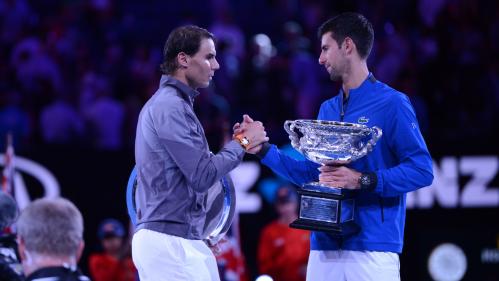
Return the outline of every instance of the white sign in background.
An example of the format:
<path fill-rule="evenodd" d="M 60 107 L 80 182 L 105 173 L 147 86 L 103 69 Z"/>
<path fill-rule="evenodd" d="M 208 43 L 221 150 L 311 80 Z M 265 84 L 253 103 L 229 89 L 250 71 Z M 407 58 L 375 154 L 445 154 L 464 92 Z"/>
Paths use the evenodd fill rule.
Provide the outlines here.
<path fill-rule="evenodd" d="M 494 187 L 490 185 L 497 175 L 499 166 L 499 158 L 495 156 L 465 156 L 461 157 L 447 156 L 440 159 L 440 162 L 433 162 L 434 179 L 431 186 L 409 193 L 407 197 L 407 208 L 417 208 L 426 209 L 434 207 L 437 204 L 444 208 L 490 208 L 499 207 L 499 186 Z M 464 183 L 462 187 L 459 184 L 459 177 L 463 176 L 468 177 L 468 181 Z"/>
<path fill-rule="evenodd" d="M 499 208 L 499 187 L 490 185 L 499 172 L 499 158 L 495 156 L 465 156 L 461 157 L 447 156 L 442 158 L 438 162 L 434 161 L 434 180 L 432 186 L 409 193 L 407 197 L 407 208 L 429 209 L 437 205 L 444 208 Z M 39 181 L 44 190 L 44 197 L 58 197 L 60 193 L 60 188 L 56 178 L 49 170 L 38 163 L 16 155 L 15 161 L 16 171 L 14 176 L 15 194 L 16 200 L 21 209 L 31 202 L 29 190 L 23 179 L 22 174 L 28 174 Z M 231 172 L 237 192 L 237 205 L 239 213 L 257 213 L 261 208 L 261 198 L 258 194 L 249 192 L 260 176 L 260 165 L 256 162 L 243 162 L 240 166 Z M 461 186 L 459 184 L 459 179 L 462 175 L 470 179 Z M 3 168 L 4 160 L 4 155 L 0 153 L 0 163 Z"/>
<path fill-rule="evenodd" d="M 20 210 L 24 209 L 32 200 L 32 199 L 29 193 L 29 189 L 26 185 L 24 180 L 21 174 L 26 174 L 31 176 L 39 181 L 44 190 L 44 197 L 53 198 L 60 196 L 60 189 L 58 181 L 52 173 L 46 168 L 40 164 L 28 159 L 16 155 L 15 160 L 15 170 L 13 178 L 15 199 Z M 4 167 L 4 154 L 0 154 L 0 164 Z"/>

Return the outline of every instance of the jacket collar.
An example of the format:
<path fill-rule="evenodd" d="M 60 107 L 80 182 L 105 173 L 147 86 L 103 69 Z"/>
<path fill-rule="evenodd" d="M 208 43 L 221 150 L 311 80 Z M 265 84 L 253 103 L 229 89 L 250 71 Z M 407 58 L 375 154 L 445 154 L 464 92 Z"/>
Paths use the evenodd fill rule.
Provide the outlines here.
<path fill-rule="evenodd" d="M 372 87 L 376 81 L 376 79 L 372 73 L 370 72 L 366 78 L 361 84 L 360 86 L 354 89 L 350 89 L 350 94 L 355 94 L 360 92 L 364 92 Z"/>
<path fill-rule="evenodd" d="M 192 107 L 194 100 L 194 99 L 198 94 L 199 96 L 199 92 L 193 89 L 179 80 L 169 75 L 162 75 L 160 82 L 160 87 L 164 87 L 169 86 L 176 88 L 181 94 L 184 98 L 188 98 L 186 99 L 188 100 Z"/>
<path fill-rule="evenodd" d="M 352 89 L 349 90 L 349 99 L 350 99 L 357 96 L 361 93 L 368 92 L 370 91 L 371 87 L 373 87 L 376 81 L 377 81 L 372 72 L 369 72 L 368 76 L 366 78 L 359 86 L 359 87 Z M 343 103 L 344 96 L 344 92 L 342 87 L 340 87 L 340 96 Z"/>

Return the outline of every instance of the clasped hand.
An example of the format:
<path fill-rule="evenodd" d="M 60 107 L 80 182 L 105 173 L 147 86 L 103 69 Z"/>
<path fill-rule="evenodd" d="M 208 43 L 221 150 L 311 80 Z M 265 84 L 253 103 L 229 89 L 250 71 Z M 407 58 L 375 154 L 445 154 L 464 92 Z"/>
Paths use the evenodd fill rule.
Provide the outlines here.
<path fill-rule="evenodd" d="M 353 189 L 359 189 L 360 187 L 359 180 L 361 173 L 347 167 L 343 166 L 334 166 L 324 165 L 319 168 L 320 173 L 319 178 L 319 182 L 323 184 L 340 188 Z"/>
<path fill-rule="evenodd" d="M 245 147 L 246 152 L 253 154 L 257 153 L 262 149 L 262 144 L 269 141 L 265 129 L 263 125 L 260 121 L 255 121 L 247 115 L 243 115 L 243 122 L 234 124 L 233 129 L 233 139 L 238 141 L 245 138 L 248 143 Z"/>

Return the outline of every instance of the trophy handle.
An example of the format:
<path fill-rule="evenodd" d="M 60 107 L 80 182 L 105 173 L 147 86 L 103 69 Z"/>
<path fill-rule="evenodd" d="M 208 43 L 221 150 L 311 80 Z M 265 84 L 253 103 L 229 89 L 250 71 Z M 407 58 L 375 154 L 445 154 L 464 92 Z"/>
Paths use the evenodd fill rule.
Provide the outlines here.
<path fill-rule="evenodd" d="M 370 129 L 371 138 L 368 142 L 366 146 L 362 149 L 362 151 L 361 155 L 367 155 L 367 153 L 371 152 L 373 148 L 377 141 L 381 138 L 382 134 L 382 130 L 378 127 L 374 126 Z"/>
<path fill-rule="evenodd" d="M 285 131 L 290 135 L 295 133 L 293 131 L 294 127 L 294 121 L 288 120 L 286 120 L 284 124 L 284 127 Z M 290 127 L 293 126 L 292 128 Z"/>
<path fill-rule="evenodd" d="M 284 128 L 290 137 L 290 138 L 292 147 L 299 151 L 300 151 L 299 147 L 299 143 L 296 143 L 300 140 L 298 139 L 295 140 L 297 141 L 293 141 L 292 137 L 291 139 L 291 136 L 295 136 L 299 135 L 295 132 L 296 125 L 295 121 L 287 120 L 286 120 L 284 124 Z"/>

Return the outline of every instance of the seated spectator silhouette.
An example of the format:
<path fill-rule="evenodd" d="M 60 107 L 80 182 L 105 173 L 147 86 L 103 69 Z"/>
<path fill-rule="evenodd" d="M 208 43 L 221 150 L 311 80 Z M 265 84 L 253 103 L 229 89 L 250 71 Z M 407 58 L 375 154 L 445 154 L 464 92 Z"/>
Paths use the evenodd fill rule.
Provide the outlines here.
<path fill-rule="evenodd" d="M 0 191 L 0 280 L 11 281 L 22 281 L 22 270 L 17 253 L 17 245 L 15 236 L 11 232 L 10 225 L 17 219 L 18 213 L 18 208 L 13 198 L 5 192 Z"/>
<path fill-rule="evenodd" d="M 89 268 L 91 277 L 95 281 L 132 281 L 136 280 L 137 273 L 130 255 L 130 242 L 124 240 L 125 234 L 125 230 L 122 224 L 118 221 L 114 219 L 107 219 L 100 223 L 98 231 L 98 236 L 102 246 L 103 252 L 99 253 L 93 253 L 89 259 Z"/>
<path fill-rule="evenodd" d="M 298 196 L 293 186 L 287 185 L 283 185 L 277 189 L 276 195 L 275 208 L 279 217 L 266 226 L 262 231 L 258 248 L 258 265 L 260 273 L 270 275 L 274 280 L 299 281 L 305 281 L 306 269 L 309 252 L 309 232 L 305 230 L 290 228 L 289 224 L 298 218 Z"/>
<path fill-rule="evenodd" d="M 44 280 L 63 281 L 89 281 L 90 279 L 82 274 L 78 269 L 77 265 L 84 247 L 83 234 L 83 219 L 81 214 L 74 204 L 67 200 L 62 198 L 51 199 L 45 198 L 34 201 L 23 210 L 17 222 L 17 237 L 20 257 L 24 273 L 27 281 L 40 281 Z"/>

